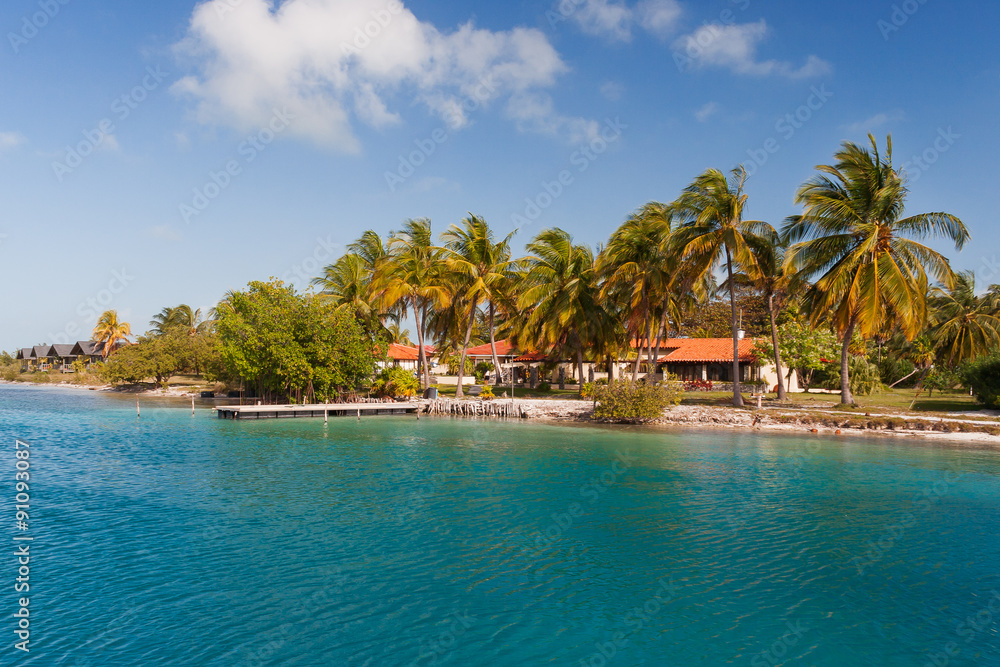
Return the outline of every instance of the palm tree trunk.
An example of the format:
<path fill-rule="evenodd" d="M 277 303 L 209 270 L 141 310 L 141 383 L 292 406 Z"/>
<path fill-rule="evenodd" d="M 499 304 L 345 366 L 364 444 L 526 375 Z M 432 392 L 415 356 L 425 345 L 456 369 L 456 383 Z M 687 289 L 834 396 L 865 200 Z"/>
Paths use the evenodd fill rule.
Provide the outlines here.
<path fill-rule="evenodd" d="M 782 372 L 782 367 L 778 337 L 778 331 L 776 325 L 776 321 L 774 305 L 774 294 L 768 296 L 768 306 L 773 347 L 775 358 L 775 366 L 777 378 L 778 400 L 782 401 L 786 400 L 787 395 Z"/>
<path fill-rule="evenodd" d="M 464 340 L 458 373 L 458 379 L 456 391 L 456 398 L 462 398 L 464 394 L 463 391 L 464 367 L 467 356 L 467 352 L 475 320 L 477 305 L 477 299 L 474 299 L 471 305 L 469 320 Z"/>
<path fill-rule="evenodd" d="M 638 382 L 638 376 L 643 350 L 641 337 L 648 327 L 648 322 L 649 318 L 648 313 L 648 302 L 645 283 L 642 287 L 642 304 L 644 315 L 639 332 L 637 332 L 638 343 L 636 349 L 636 358 L 633 369 L 633 375 L 632 379 L 633 383 Z M 645 341 L 648 346 L 648 339 Z"/>
<path fill-rule="evenodd" d="M 653 357 L 656 363 L 658 364 L 662 338 L 666 325 L 668 308 L 665 302 L 663 312 L 657 333 L 656 339 L 655 350 Z M 655 365 L 654 370 L 655 372 Z"/>
<path fill-rule="evenodd" d="M 489 305 L 489 318 L 488 325 L 492 359 L 497 376 L 497 380 L 495 383 L 498 387 L 502 382 L 502 376 L 500 364 L 496 349 L 494 325 L 495 313 L 495 307 L 492 300 Z M 511 372 L 513 376 L 513 359 L 511 362 Z"/>
<path fill-rule="evenodd" d="M 578 378 L 579 394 L 583 392 L 584 379 L 583 370 L 583 343 L 581 338 L 577 332 L 574 332 L 577 344 L 577 356 Z"/>
<path fill-rule="evenodd" d="M 653 319 L 651 309 L 647 304 L 646 315 L 646 335 L 647 357 L 647 372 L 651 374 L 655 374 L 655 366 L 652 358 L 653 352 L 652 335 Z"/>
<path fill-rule="evenodd" d="M 856 323 L 853 316 L 844 335 L 841 354 L 841 392 L 842 396 L 841 401 L 842 404 L 853 404 L 854 400 L 850 389 L 849 368 L 850 353 L 849 350 Z"/>
<path fill-rule="evenodd" d="M 414 311 L 417 320 L 418 352 L 418 374 L 421 378 L 422 389 L 427 389 L 429 385 L 429 372 L 424 343 L 424 322 L 426 314 L 426 307 L 420 307 L 419 309 L 414 301 Z"/>
<path fill-rule="evenodd" d="M 731 321 L 733 348 L 734 352 L 733 365 L 733 381 L 734 395 L 733 402 L 734 406 L 741 407 L 744 405 L 740 389 L 739 364 L 739 342 L 737 333 L 738 329 L 737 310 L 735 299 L 735 288 L 733 278 L 731 253 L 728 246 L 726 246 L 726 257 L 728 278 L 731 306 Z"/>

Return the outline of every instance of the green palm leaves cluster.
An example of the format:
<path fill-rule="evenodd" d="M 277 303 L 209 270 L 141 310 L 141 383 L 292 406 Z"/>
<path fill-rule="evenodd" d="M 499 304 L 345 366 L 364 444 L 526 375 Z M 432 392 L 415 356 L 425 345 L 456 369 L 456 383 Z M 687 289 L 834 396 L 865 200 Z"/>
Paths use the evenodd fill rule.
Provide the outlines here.
<path fill-rule="evenodd" d="M 400 339 L 399 319 L 414 315 L 423 383 L 429 383 L 425 338 L 432 337 L 440 350 L 460 355 L 459 376 L 463 375 L 469 345 L 489 340 L 497 369 L 496 338 L 503 335 L 522 349 L 576 362 L 581 380 L 585 362 L 630 360 L 632 380 L 638 380 L 642 360 L 655 369 L 662 342 L 672 336 L 685 335 L 684 321 L 711 298 L 728 296 L 733 350 L 734 403 L 741 406 L 737 288 L 750 290 L 766 303 L 781 400 L 785 390 L 779 342 L 780 318 L 799 313 L 811 327 L 832 329 L 842 340 L 842 401 L 851 402 L 849 364 L 856 339 L 929 336 L 935 353 L 951 364 L 974 357 L 1000 343 L 1000 289 L 977 298 L 971 276 L 955 275 L 946 258 L 923 242 L 930 238 L 947 238 L 960 250 L 970 236 L 960 219 L 944 212 L 905 216 L 906 176 L 893 166 L 891 137 L 884 153 L 871 136 L 869 147 L 847 142 L 796 194 L 803 213 L 789 217 L 780 229 L 748 216 L 747 172 L 741 166 L 727 173 L 711 168 L 698 176 L 670 203 L 650 202 L 632 213 L 596 251 L 559 228 L 544 229 L 526 244 L 526 256 L 514 260 L 511 245 L 514 232 L 498 239 L 484 218 L 472 214 L 445 230 L 436 243 L 428 219 L 409 220 L 385 240 L 369 230 L 314 282 L 329 300 L 390 340 Z"/>
<path fill-rule="evenodd" d="M 847 141 L 835 155 L 835 164 L 817 166 L 819 174 L 799 188 L 796 201 L 805 208 L 802 214 L 788 218 L 782 236 L 791 243 L 785 263 L 797 272 L 815 280 L 806 297 L 812 325 L 828 324 L 842 337 L 841 390 L 843 403 L 853 403 L 849 380 L 850 345 L 856 330 L 864 339 L 898 330 L 911 341 L 928 323 L 928 289 L 930 277 L 948 289 L 956 282 L 947 258 L 919 241 L 933 236 L 950 239 L 958 250 L 970 239 L 963 221 L 948 213 L 928 213 L 904 217 L 904 204 L 908 192 L 903 175 L 892 165 L 892 138 L 887 139 L 887 151 L 882 155 L 873 136 L 869 135 L 870 149 Z"/>

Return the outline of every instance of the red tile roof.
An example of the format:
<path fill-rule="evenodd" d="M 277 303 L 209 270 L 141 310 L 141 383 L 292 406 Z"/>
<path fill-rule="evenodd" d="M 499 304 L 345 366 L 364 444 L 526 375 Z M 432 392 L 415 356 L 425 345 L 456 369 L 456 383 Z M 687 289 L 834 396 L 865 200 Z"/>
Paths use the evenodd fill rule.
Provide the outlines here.
<path fill-rule="evenodd" d="M 419 351 L 418 347 L 412 346 L 407 346 L 390 342 L 388 349 L 388 358 L 401 361 L 417 361 L 419 358 Z M 424 345 L 425 354 L 432 355 L 435 351 L 435 347 L 428 345 Z"/>
<path fill-rule="evenodd" d="M 688 338 L 686 339 L 667 339 L 661 342 L 661 352 L 667 352 L 657 360 L 661 363 L 717 363 L 732 362 L 732 338 Z M 749 338 L 744 338 L 739 343 L 739 356 L 741 362 L 755 362 L 757 358 L 753 351 L 759 341 Z"/>
<path fill-rule="evenodd" d="M 468 356 L 476 356 L 487 357 L 492 355 L 490 343 L 469 348 L 467 352 Z M 514 347 L 506 340 L 496 341 L 495 347 L 498 356 L 510 356 L 511 353 L 516 351 Z"/>

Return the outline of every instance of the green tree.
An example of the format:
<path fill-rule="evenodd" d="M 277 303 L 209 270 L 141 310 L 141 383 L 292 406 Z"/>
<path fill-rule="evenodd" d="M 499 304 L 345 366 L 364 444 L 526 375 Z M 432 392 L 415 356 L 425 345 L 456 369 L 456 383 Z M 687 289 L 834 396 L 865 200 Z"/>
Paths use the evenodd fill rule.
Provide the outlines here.
<path fill-rule="evenodd" d="M 714 272 L 723 258 L 729 287 L 733 357 L 734 406 L 743 406 L 740 388 L 738 317 L 733 274 L 740 270 L 754 281 L 761 275 L 753 249 L 765 245 L 775 234 L 773 227 L 765 222 L 743 219 L 748 197 L 743 190 L 749 174 L 742 166 L 731 171 L 729 178 L 719 170 L 709 169 L 695 179 L 672 205 L 673 213 L 682 224 L 678 236 L 683 258 L 688 264 L 690 274 L 697 277 Z"/>
<path fill-rule="evenodd" d="M 1000 319 L 996 315 L 988 296 L 976 297 L 974 273 L 969 271 L 956 274 L 954 284 L 949 288 L 938 286 L 933 289 L 930 299 L 932 327 L 930 335 L 939 354 L 946 360 L 946 364 L 951 367 L 995 350 L 1000 346 Z"/>
<path fill-rule="evenodd" d="M 327 300 L 312 294 L 301 295 L 278 280 L 266 282 L 251 282 L 246 291 L 234 292 L 229 299 L 229 307 L 221 311 L 217 326 L 219 351 L 228 373 L 254 386 L 261 397 L 288 397 L 297 400 L 327 399 L 354 390 L 373 376 L 377 360 L 386 352 L 357 321 L 351 314 L 338 310 Z"/>
<path fill-rule="evenodd" d="M 653 366 L 653 348 L 654 304 L 664 303 L 661 314 L 663 322 L 668 316 L 669 298 L 675 291 L 673 287 L 676 265 L 671 252 L 671 223 L 667 206 L 658 202 L 650 202 L 631 215 L 612 235 L 597 260 L 597 269 L 603 280 L 601 291 L 601 300 L 627 304 L 626 328 L 631 338 L 638 341 L 631 382 L 637 382 L 644 345 L 648 353 L 648 363 Z M 662 323 L 657 330 L 657 339 L 661 328 Z"/>
<path fill-rule="evenodd" d="M 904 178 L 892 165 L 892 137 L 887 138 L 887 153 L 881 155 L 874 136 L 869 135 L 870 149 L 846 141 L 835 156 L 836 164 L 817 166 L 820 173 L 800 187 L 796 199 L 805 212 L 787 219 L 782 236 L 793 244 L 787 252 L 786 263 L 804 277 L 820 276 L 808 293 L 808 304 L 813 325 L 828 321 L 841 336 L 841 402 L 853 403 L 849 378 L 849 347 L 856 330 L 866 339 L 897 326 L 911 340 L 924 328 L 927 316 L 928 271 L 940 284 L 953 285 L 953 275 L 946 257 L 913 239 L 941 236 L 949 239 L 960 249 L 970 236 L 963 222 L 953 215 L 939 212 L 903 217 L 907 189 Z"/>
<path fill-rule="evenodd" d="M 515 265 L 511 260 L 510 243 L 514 231 L 498 242 L 485 219 L 470 213 L 459 225 L 453 225 L 442 234 L 447 267 L 461 292 L 461 302 L 467 305 L 468 313 L 462 313 L 466 322 L 455 397 L 461 398 L 463 394 L 464 363 L 480 303 L 492 303 L 498 298 L 497 293 L 510 277 Z M 489 333 L 492 353 L 496 359 L 495 336 L 491 317 Z"/>
<path fill-rule="evenodd" d="M 544 352 L 575 351 L 582 388 L 583 380 L 583 361 L 585 340 L 600 345 L 601 338 L 606 335 L 611 323 L 600 302 L 593 252 L 586 245 L 575 245 L 570 234 L 558 228 L 543 230 L 527 247 L 529 255 L 524 259 L 525 272 L 520 287 L 519 307 L 524 316 L 517 338 L 527 342 L 531 349 Z"/>
<path fill-rule="evenodd" d="M 128 343 L 128 336 L 131 336 L 131 328 L 129 323 L 121 321 L 116 310 L 108 310 L 101 315 L 91 334 L 93 340 L 102 346 L 102 355 L 105 360 L 122 345 Z"/>
<path fill-rule="evenodd" d="M 387 256 L 378 264 L 372 284 L 387 307 L 398 309 L 402 316 L 410 309 L 415 315 L 418 340 L 418 353 L 424 389 L 429 385 L 429 368 L 424 342 L 428 314 L 435 308 L 447 305 L 450 300 L 446 267 L 441 249 L 433 244 L 430 219 L 407 220 L 402 229 L 392 234 L 389 239 Z"/>

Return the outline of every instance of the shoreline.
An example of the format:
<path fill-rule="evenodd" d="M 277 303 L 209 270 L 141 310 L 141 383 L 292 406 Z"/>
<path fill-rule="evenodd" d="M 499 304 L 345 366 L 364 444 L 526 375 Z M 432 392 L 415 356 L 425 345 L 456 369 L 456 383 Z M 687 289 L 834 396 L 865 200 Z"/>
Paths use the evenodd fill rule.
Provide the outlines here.
<path fill-rule="evenodd" d="M 832 410 L 819 407 L 766 406 L 760 409 L 681 404 L 665 411 L 662 419 L 638 425 L 656 428 L 694 428 L 735 429 L 759 432 L 810 434 L 827 437 L 847 436 L 918 437 L 928 441 L 947 441 L 966 444 L 974 443 L 1000 447 L 1000 421 L 972 420 L 959 413 L 946 417 L 908 412 L 875 414 Z M 588 400 L 550 398 L 523 398 L 513 400 L 524 414 L 523 419 L 554 424 L 599 424 L 590 419 L 593 404 Z M 81 385 L 67 382 L 53 383 L 36 383 L 0 380 L 0 385 L 93 391 L 108 394 L 144 396 L 171 399 L 200 399 L 200 392 L 180 389 L 152 390 L 148 389 L 117 389 L 110 385 Z M 979 410 L 974 416 L 989 418 L 1000 416 Z M 431 402 L 425 399 L 416 399 L 424 410 Z M 497 418 L 484 415 L 470 415 L 466 418 Z M 462 399 L 467 403 L 484 402 L 477 399 Z M 502 403 L 512 399 L 498 399 L 491 402 Z"/>

